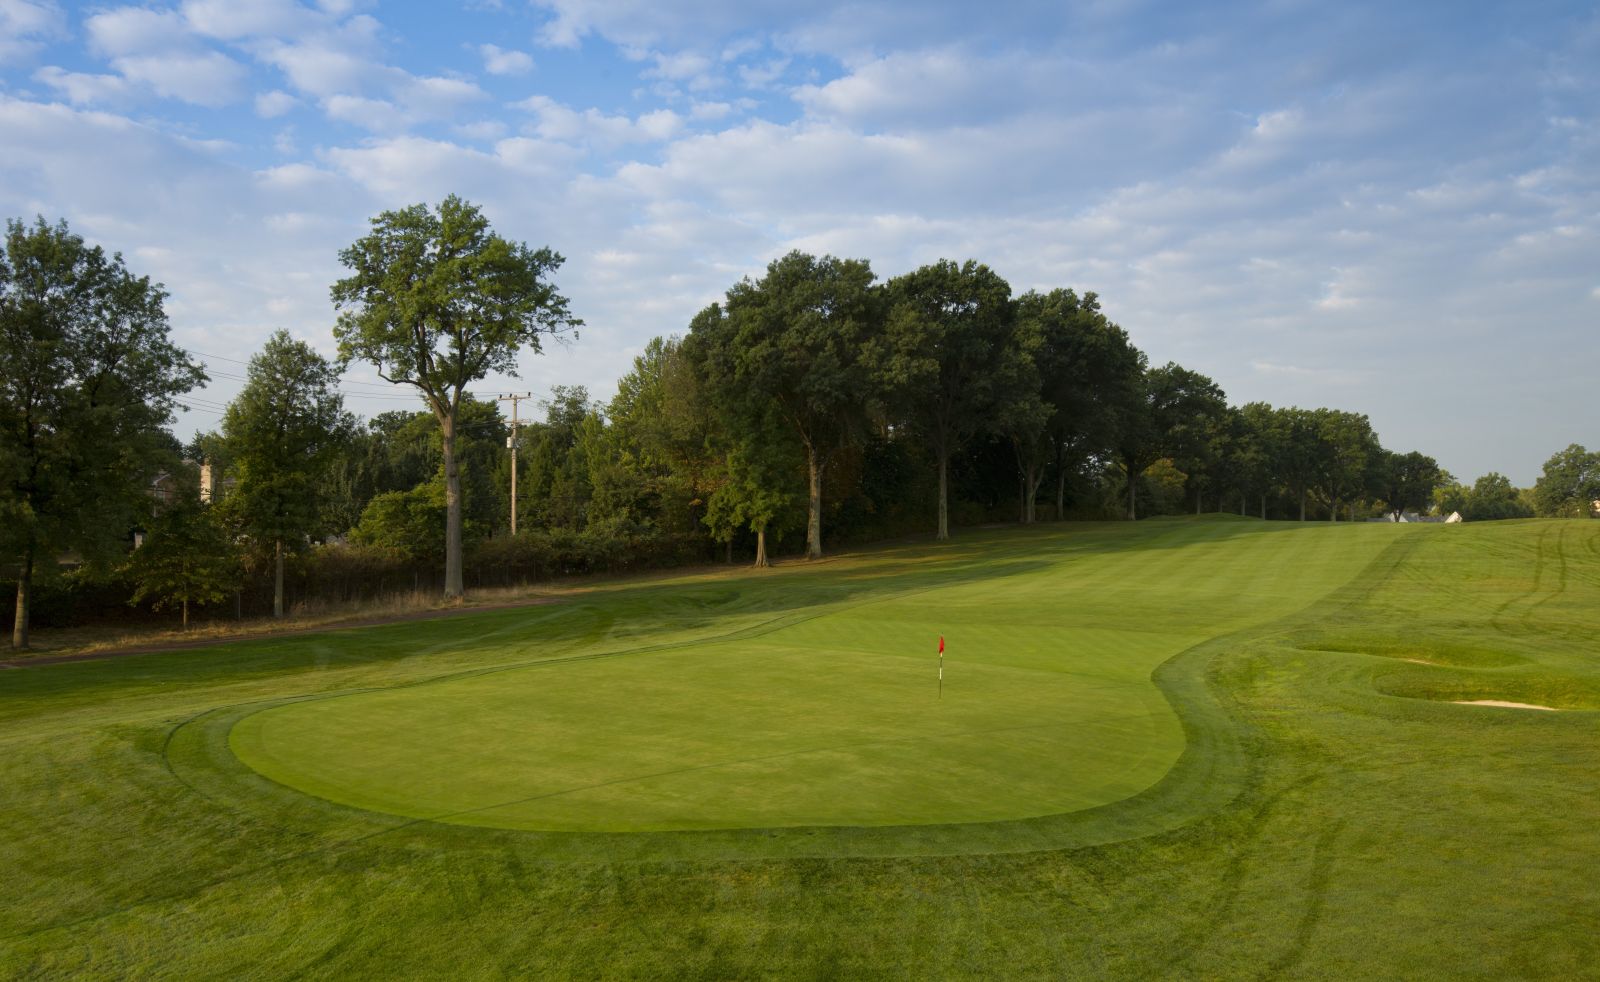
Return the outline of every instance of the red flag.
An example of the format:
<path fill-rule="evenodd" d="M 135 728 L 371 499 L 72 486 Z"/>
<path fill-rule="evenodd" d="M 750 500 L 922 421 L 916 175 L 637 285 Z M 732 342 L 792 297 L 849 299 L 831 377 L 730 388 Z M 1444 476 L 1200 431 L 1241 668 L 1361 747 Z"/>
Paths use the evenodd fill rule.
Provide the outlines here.
<path fill-rule="evenodd" d="M 942 654 L 945 649 L 945 644 L 944 639 L 940 635 L 938 645 L 938 652 Z"/>

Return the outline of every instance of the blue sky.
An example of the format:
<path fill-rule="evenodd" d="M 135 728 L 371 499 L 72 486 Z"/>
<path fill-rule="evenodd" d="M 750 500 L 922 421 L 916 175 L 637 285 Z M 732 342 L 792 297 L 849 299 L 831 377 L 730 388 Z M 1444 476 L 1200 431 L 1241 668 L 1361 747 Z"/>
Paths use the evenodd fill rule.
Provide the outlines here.
<path fill-rule="evenodd" d="M 499 232 L 567 256 L 557 282 L 587 325 L 579 341 L 522 358 L 522 381 L 486 380 L 482 392 L 581 383 L 602 399 L 651 336 L 682 332 L 695 311 L 790 248 L 868 258 L 882 278 L 942 257 L 984 260 L 1021 290 L 1065 286 L 1094 291 L 1155 363 L 1173 359 L 1215 377 L 1233 399 L 1365 411 L 1388 447 L 1428 451 L 1465 481 L 1493 469 L 1530 485 L 1547 456 L 1574 441 L 1600 447 L 1600 7 L 1592 3 L 1024 3 L 516 0 L 422 3 L 187 0 L 141 5 L 0 0 L 0 215 L 60 219 L 167 285 L 176 340 L 207 356 L 216 379 L 178 422 L 179 435 L 214 426 L 249 356 L 279 326 L 333 353 L 328 286 L 343 273 L 336 257 L 379 211 L 458 193 L 481 205 Z M 350 407 L 366 416 L 414 401 L 356 367 L 346 381 Z"/>

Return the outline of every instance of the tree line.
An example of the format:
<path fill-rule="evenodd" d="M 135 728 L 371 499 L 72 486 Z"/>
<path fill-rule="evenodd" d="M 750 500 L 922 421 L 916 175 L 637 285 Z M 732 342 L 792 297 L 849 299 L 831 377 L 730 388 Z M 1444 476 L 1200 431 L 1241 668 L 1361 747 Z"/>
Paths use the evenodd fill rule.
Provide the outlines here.
<path fill-rule="evenodd" d="M 942 540 L 963 523 L 1144 516 L 1209 508 L 1269 518 L 1346 520 L 1434 508 L 1479 518 L 1588 514 L 1600 493 L 1600 456 L 1575 445 L 1556 455 L 1528 492 L 1493 473 L 1463 487 L 1425 454 L 1384 449 L 1365 414 L 1230 402 L 1215 381 L 1173 362 L 1153 367 L 1092 293 L 1061 289 L 1020 293 L 984 263 L 942 260 L 880 282 L 867 261 L 790 252 L 695 315 L 682 335 L 652 339 L 605 404 L 578 387 L 556 387 L 532 421 L 509 421 L 494 396 L 470 388 L 492 374 L 513 375 L 518 354 L 582 327 L 551 280 L 563 257 L 499 237 L 475 205 L 453 198 L 378 215 L 367 234 L 339 255 L 349 275 L 332 286 L 339 356 L 331 361 L 281 330 L 250 360 L 244 385 L 216 429 L 181 445 L 166 429 L 182 396 L 207 381 L 203 365 L 169 339 L 162 289 L 58 224 L 9 222 L 0 271 L 0 549 L 17 582 L 12 644 L 26 647 L 34 581 L 111 584 L 138 603 L 178 606 L 251 602 L 285 613 L 287 577 L 325 591 L 355 589 L 442 567 L 441 592 L 459 598 L 468 584 L 746 555 L 765 566 L 771 545 L 797 537 L 807 557 L 821 557 L 824 545 L 929 531 Z M 417 396 L 423 408 L 359 420 L 344 408 L 340 374 L 354 361 Z M 521 516 L 517 535 L 508 532 L 512 504 Z"/>

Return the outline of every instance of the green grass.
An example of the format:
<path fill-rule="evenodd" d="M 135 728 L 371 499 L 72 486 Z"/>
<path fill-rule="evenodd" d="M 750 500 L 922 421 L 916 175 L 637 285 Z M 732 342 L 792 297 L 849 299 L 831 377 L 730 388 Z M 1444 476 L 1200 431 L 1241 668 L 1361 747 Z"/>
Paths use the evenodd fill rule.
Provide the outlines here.
<path fill-rule="evenodd" d="M 1216 518 L 963 534 L 948 546 L 899 547 L 803 566 L 600 584 L 561 605 L 157 655 L 0 671 L 0 975 L 166 976 L 258 975 L 902 976 L 1585 976 L 1600 957 L 1597 802 L 1600 798 L 1600 522 L 1519 522 L 1455 527 L 1273 524 Z M 1453 705 L 1486 697 L 1559 706 L 1557 714 Z M 934 688 L 934 638 L 949 642 L 943 699 Z"/>

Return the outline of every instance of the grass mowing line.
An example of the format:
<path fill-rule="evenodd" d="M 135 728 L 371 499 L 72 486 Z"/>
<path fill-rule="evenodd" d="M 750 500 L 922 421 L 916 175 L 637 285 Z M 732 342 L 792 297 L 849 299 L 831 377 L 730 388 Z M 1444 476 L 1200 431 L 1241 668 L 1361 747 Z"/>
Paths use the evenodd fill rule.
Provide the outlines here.
<path fill-rule="evenodd" d="M 676 857 L 759 858 L 776 855 L 936 855 L 1025 852 L 1114 841 L 1174 829 L 1226 803 L 1240 789 L 1236 782 L 1222 779 L 1229 773 L 1240 774 L 1235 735 L 1212 719 L 1222 707 L 1216 701 L 1203 667 L 1218 653 L 1235 648 L 1244 637 L 1268 631 L 1325 602 L 1326 593 L 1282 617 L 1194 645 L 1160 665 L 1154 674 L 1157 687 L 1175 710 L 1188 738 L 1179 761 L 1162 780 L 1126 800 L 1043 818 L 933 826 L 759 830 L 624 833 L 618 832 L 509 832 L 515 838 L 547 858 L 557 860 L 645 861 Z M 1392 542 L 1351 579 L 1358 584 L 1373 570 L 1412 546 L 1404 539 Z M 1174 797 L 1190 806 L 1175 815 L 1170 806 Z"/>
<path fill-rule="evenodd" d="M 908 743 L 921 740 L 933 742 L 998 733 L 1056 729 L 1071 726 L 1084 726 L 1154 717 L 1154 712 L 1103 716 L 1071 721 L 1020 725 L 941 733 L 933 738 L 923 735 L 911 737 L 869 740 L 800 749 L 744 758 L 726 760 L 631 776 L 498 802 L 483 806 L 428 816 L 425 821 L 441 823 L 460 817 L 594 789 L 644 781 L 655 778 L 813 754 L 826 753 L 894 743 Z M 730 831 L 769 831 L 774 826 L 764 826 Z"/>
<path fill-rule="evenodd" d="M 294 703 L 332 699 L 367 693 L 386 692 L 528 669 L 548 667 L 753 639 L 817 618 L 876 604 L 906 599 L 948 588 L 973 579 L 965 573 L 951 577 L 956 583 L 943 582 L 924 587 L 840 605 L 829 605 L 811 611 L 787 612 L 753 626 L 742 627 L 721 635 L 639 646 L 617 650 L 560 656 L 458 671 L 381 686 L 370 686 L 257 700 L 211 707 L 173 725 L 164 735 L 161 752 L 164 767 L 175 779 L 195 793 L 219 803 L 223 800 L 200 790 L 195 784 L 178 774 L 171 757 L 170 748 L 179 731 L 209 716 L 251 707 L 256 707 L 231 719 L 229 728 L 251 713 Z M 513 629 L 508 627 L 472 637 L 471 644 Z M 274 780 L 277 785 L 295 793 L 310 794 Z M 448 643 L 442 642 L 427 649 L 425 653 L 442 650 Z M 316 796 L 339 807 L 356 808 Z M 367 809 L 356 809 L 378 815 L 392 815 Z M 492 616 L 503 611 L 473 612 Z M 574 605 L 575 613 L 583 609 Z"/>
<path fill-rule="evenodd" d="M 1206 689 L 1203 668 L 1204 664 L 1209 663 L 1209 657 L 1196 661 L 1203 649 L 1211 648 L 1209 654 L 1214 657 L 1221 649 L 1221 645 L 1227 641 L 1229 636 L 1222 636 L 1195 645 L 1159 666 L 1156 673 L 1158 685 L 1164 695 L 1174 706 L 1180 718 L 1191 733 L 1191 738 L 1186 747 L 1185 756 L 1191 758 L 1195 757 L 1198 744 L 1193 738 L 1196 725 L 1193 711 L 1198 705 L 1198 701 L 1182 699 L 1170 684 L 1175 681 L 1186 683 L 1200 683 L 1199 688 Z M 1014 827 L 1016 823 L 998 823 L 996 824 L 1014 826 L 1008 829 L 994 829 L 991 823 L 991 832 L 997 832 L 1004 841 L 977 842 L 969 841 L 957 844 L 948 841 L 913 843 L 913 848 L 906 854 L 945 854 L 945 850 L 951 845 L 959 845 L 958 851 L 964 852 L 971 851 L 972 846 L 990 846 L 989 852 L 1004 852 L 1027 851 L 1033 849 L 1058 847 L 1058 843 L 1040 841 L 1026 834 L 1031 829 Z M 358 837 L 342 840 L 317 850 L 299 855 L 310 856 L 331 849 L 350 846 L 360 841 L 382 835 L 391 835 L 403 829 L 430 825 L 425 821 L 418 820 L 375 830 Z M 1099 827 L 1099 835 L 1089 836 L 1100 841 L 1114 841 L 1118 838 L 1133 835 L 1149 833 L 1149 828 L 1141 829 L 1122 823 L 1115 823 L 1120 827 L 1110 830 L 1111 834 L 1106 836 L 1107 829 L 1103 821 Z M 864 853 L 858 848 L 863 844 L 860 840 L 840 841 L 840 837 L 834 836 L 835 842 L 828 849 L 833 852 L 833 846 L 842 846 L 852 847 L 840 851 L 858 854 L 884 854 L 880 848 L 873 848 Z M 664 840 L 671 840 L 681 844 L 684 836 L 667 833 L 658 833 L 647 836 L 653 846 L 658 845 Z M 1096 809 L 1102 814 L 1096 817 L 1103 819 L 1107 813 L 1118 810 L 1120 806 L 1126 805 L 1130 808 L 1137 808 L 1140 803 L 1128 804 L 1129 799 Z M 1161 823 L 1162 829 L 1184 823 L 1197 816 L 1157 816 L 1168 820 Z M 174 728 L 163 748 L 163 753 L 171 760 L 171 744 L 179 735 Z M 1194 660 L 1197 671 L 1184 678 L 1185 673 L 1179 671 L 1183 666 Z M 292 861 L 295 857 L 289 856 L 278 862 L 261 867 L 259 869 L 279 868 L 283 863 Z M 701 841 L 718 838 L 726 840 L 726 836 L 721 837 L 713 836 L 707 833 L 694 833 L 695 838 Z M 1157 789 L 1153 788 L 1134 797 L 1148 802 Z M 1168 777 L 1157 785 L 1169 785 L 1182 775 L 1169 772 Z M 648 855 L 639 858 L 659 858 L 662 850 L 651 848 Z M 603 848 L 601 854 L 606 858 L 615 858 L 616 852 L 609 848 Z M 1068 824 L 1073 828 L 1081 830 L 1086 827 L 1086 822 L 1080 821 Z M 1008 833 L 1013 831 L 1024 833 L 1019 839 L 1013 839 Z M 186 731 L 199 728 L 192 725 L 196 720 L 190 720 Z M 1215 774 L 1217 761 L 1213 759 L 1210 773 Z M 1040 823 L 1024 819 L 1024 824 L 1036 826 Z M 1207 782 L 1213 791 L 1220 786 L 1214 782 Z M 815 854 L 813 849 L 804 849 L 804 854 Z M 832 611 L 822 611 L 815 616 L 821 616 Z M 434 680 L 418 680 L 414 685 Z M 192 782 L 185 781 L 186 786 L 195 787 Z M 572 837 L 568 835 L 566 844 L 570 845 Z M 627 837 L 609 837 L 614 843 L 619 838 Z M 194 889 L 205 889 L 206 885 L 202 884 Z M 210 884 L 225 882 L 227 877 Z M 503 836 L 499 836 L 500 841 L 510 841 Z M 936 585 L 928 590 L 942 588 Z M 1094 824 L 1090 822 L 1087 827 L 1094 828 Z M 545 836 L 547 840 L 558 837 Z M 993 839 L 993 835 L 981 837 Z M 748 851 L 744 849 L 740 849 L 741 854 Z M 548 663 L 552 661 L 547 658 L 544 662 Z M 300 796 L 300 792 L 295 792 L 296 797 Z M 749 842 L 748 837 L 744 837 L 744 841 Z M 582 854 L 588 850 L 579 850 Z M 1081 816 L 1085 813 L 1074 813 Z M 751 856 L 745 858 L 761 858 Z M 1381 561 L 1375 559 L 1374 563 Z M 309 698 L 319 697 L 314 695 Z M 429 830 L 435 831 L 436 827 Z M 883 600 L 893 599 L 889 597 Z"/>
<path fill-rule="evenodd" d="M 1162 529 L 1159 538 L 1163 539 L 1180 537 L 1193 541 L 1205 534 L 1208 530 L 1205 526 L 1183 523 L 1167 529 Z M 945 588 L 969 581 L 973 577 L 961 576 L 952 581 L 948 580 L 932 585 L 925 589 L 913 591 L 902 591 L 885 597 L 861 603 L 876 602 L 887 602 L 918 593 L 924 593 Z M 1305 598 L 1303 604 L 1293 610 L 1286 612 L 1276 619 L 1264 623 L 1271 624 L 1276 620 L 1286 617 L 1292 617 L 1309 606 L 1315 606 L 1321 603 L 1328 594 L 1324 594 Z M 749 629 L 733 632 L 728 636 L 737 636 L 743 634 L 753 634 L 766 633 L 786 625 L 769 622 L 768 624 L 760 626 L 753 631 Z M 859 604 L 831 605 L 826 609 L 816 611 L 813 616 L 825 616 L 849 608 L 863 605 Z M 1262 625 L 1260 623 L 1253 625 L 1245 625 L 1246 630 L 1242 633 L 1236 632 L 1232 635 L 1221 635 L 1201 643 L 1202 646 L 1208 643 L 1216 642 L 1231 636 L 1242 637 Z M 1169 704 L 1174 706 L 1174 714 L 1181 726 L 1184 722 L 1183 715 L 1180 708 L 1175 705 L 1172 692 L 1163 690 L 1163 696 Z M 1396 547 L 1407 548 L 1401 544 L 1410 541 L 1408 537 L 1386 543 L 1383 547 L 1384 552 L 1393 552 Z M 1344 574 L 1344 582 L 1348 583 L 1353 579 L 1359 581 L 1364 575 L 1361 568 Z M 706 829 L 699 829 L 692 831 L 684 831 L 683 835 L 705 835 L 714 830 Z M 988 820 L 981 820 L 976 822 L 967 822 L 957 823 L 957 827 L 966 828 L 972 825 L 981 825 L 986 824 Z M 886 826 L 878 825 L 869 827 L 882 828 L 932 828 L 938 826 Z M 685 644 L 705 644 L 708 639 L 699 639 L 693 642 L 675 643 L 671 647 L 681 647 Z M 1367 561 L 1365 568 L 1376 562 L 1380 562 L 1384 553 L 1380 554 Z M 829 828 L 857 828 L 853 823 L 845 823 L 837 826 L 825 826 Z M 656 831 L 640 831 L 640 835 L 676 834 Z M 588 833 L 575 830 L 571 833 L 547 833 L 551 835 L 580 835 Z M 476 811 L 486 807 L 505 807 L 494 802 L 485 806 L 481 805 L 471 810 Z M 598 835 L 615 836 L 626 833 L 615 832 L 594 832 Z M 461 809 L 454 809 L 446 812 L 434 812 L 431 814 L 450 814 Z M 392 811 L 384 811 L 380 809 L 377 814 L 392 814 Z M 1162 785 L 1163 781 L 1158 781 L 1150 787 L 1157 787 Z M 363 805 L 355 804 L 356 809 L 363 809 Z M 928 836 L 918 836 L 921 840 L 926 841 Z M 964 848 L 957 848 L 956 851 L 970 851 Z M 554 660 L 546 660 L 542 663 L 554 663 Z M 792 622 L 799 623 L 801 619 L 797 618 Z M 941 846 L 941 851 L 949 846 Z M 530 831 L 522 834 L 535 834 Z M 1156 674 L 1161 674 L 1159 667 Z M 1194 743 L 1191 737 L 1190 746 Z M 1184 752 L 1180 751 L 1180 759 Z M 664 647 L 662 646 L 647 646 L 651 647 Z M 812 831 L 809 835 L 816 835 Z M 1015 848 L 1013 844 L 1007 851 L 1011 848 Z M 874 848 L 874 852 L 880 851 Z"/>
<path fill-rule="evenodd" d="M 623 691 L 622 701 L 632 697 L 625 694 L 634 691 L 664 694 L 664 713 L 651 712 L 644 726 L 623 726 L 621 739 L 655 741 L 675 739 L 666 727 L 683 725 L 672 717 L 685 696 L 680 683 L 658 690 L 646 677 L 650 668 L 580 673 L 559 683 L 517 683 L 512 688 L 474 683 L 428 702 L 395 697 L 353 704 L 349 709 L 292 710 L 271 719 L 254 718 L 234 730 L 234 750 L 269 776 L 298 788 L 356 806 L 402 815 L 450 814 L 468 809 L 476 811 L 502 801 L 515 801 L 562 787 L 599 786 L 603 777 L 613 780 L 635 774 L 679 770 L 668 749 L 641 753 L 643 767 L 628 767 L 631 750 L 622 745 L 623 755 L 597 756 L 611 753 L 616 740 L 602 739 L 600 748 L 586 750 L 587 739 L 579 735 L 577 745 L 571 737 L 582 732 L 581 716 L 571 714 L 586 697 L 576 686 L 608 679 L 614 691 Z M 1214 523 L 1177 523 L 1156 530 L 1157 536 L 1136 536 L 1141 543 L 1154 538 L 1198 545 L 1198 550 L 1155 557 L 1165 569 L 1130 577 L 1126 562 L 1150 564 L 1152 554 L 1140 549 L 1113 552 L 1088 570 L 1095 575 L 1066 577 L 1081 583 L 1068 589 L 1097 597 L 1101 616 L 1108 610 L 1105 601 L 1133 593 L 1133 581 L 1153 580 L 1158 590 L 1177 589 L 1183 602 L 1172 616 L 1192 624 L 1193 616 L 1212 630 L 1203 633 L 1217 635 L 1229 627 L 1260 621 L 1262 615 L 1290 611 L 1317 598 L 1307 588 L 1325 590 L 1329 582 L 1342 582 L 1355 573 L 1350 561 L 1367 562 L 1389 537 L 1347 534 L 1330 537 L 1321 531 L 1269 536 L 1228 535 L 1234 530 L 1217 527 Z M 883 799 L 888 808 L 869 806 L 873 819 L 845 805 L 808 807 L 799 798 L 791 798 L 804 817 L 792 811 L 783 798 L 802 793 L 794 784 L 787 791 L 780 786 L 786 775 L 766 771 L 756 779 L 764 788 L 751 794 L 742 792 L 726 802 L 733 811 L 724 810 L 725 824 L 752 827 L 816 823 L 833 825 L 993 821 L 1007 816 L 997 800 L 992 808 L 947 808 L 944 789 L 933 789 L 921 796 L 929 806 L 903 809 L 918 794 L 901 787 Z M 672 787 L 650 793 L 676 816 L 662 820 L 660 805 L 647 806 L 653 814 L 640 819 L 642 829 L 702 827 L 702 823 L 715 825 L 717 811 L 724 808 L 721 788 L 711 787 L 712 781 L 675 782 Z M 1049 610 L 1045 576 L 1031 578 L 1016 588 L 989 583 L 963 590 L 960 595 L 942 592 L 938 604 L 922 603 L 918 618 L 946 607 L 983 618 L 980 609 L 990 609 L 985 598 L 1014 596 L 1022 599 L 1012 604 L 1020 615 L 1028 609 Z M 1196 601 L 1219 592 L 1215 585 L 1190 593 L 1186 583 L 1202 583 L 1189 571 L 1197 566 L 1243 558 L 1242 572 L 1233 578 L 1268 590 L 1260 600 L 1222 607 L 1223 624 Z M 1281 569 L 1287 573 L 1302 542 L 1332 544 L 1311 558 L 1303 584 L 1278 590 L 1248 570 L 1250 557 L 1267 557 L 1274 574 Z M 1018 800 L 1018 809 L 1011 814 L 1036 814 L 1089 803 L 1063 784 L 1054 793 L 1044 792 L 1054 807 L 1037 808 L 1036 790 L 1025 782 L 1003 798 Z M 1116 779 L 1115 755 L 1086 768 L 1069 760 L 1063 767 L 1053 766 L 1032 784 L 1045 789 L 1051 774 L 1060 771 L 1075 784 L 1081 774 L 1097 783 L 1124 785 Z M 1160 658 L 1181 649 L 1171 630 L 1161 632 L 1162 643 L 1138 642 L 1132 651 L 1145 678 Z M 1165 734 L 1152 731 L 1137 736 L 1163 741 L 1167 747 L 1160 765 L 1147 778 L 1153 783 L 1181 752 L 1176 715 L 1163 716 Z M 516 817 L 515 823 L 524 828 L 582 828 L 584 807 L 563 806 L 549 813 L 561 815 L 553 825 L 542 825 L 539 813 Z M 539 711 L 530 717 L 526 705 L 557 707 L 553 718 L 568 726 L 579 720 L 580 730 L 561 732 L 531 720 L 548 715 Z M 828 617 L 833 631 L 852 626 L 838 621 L 853 604 L 833 604 L 816 612 Z M 860 783 L 843 772 L 838 780 L 829 777 L 815 784 L 817 788 L 848 786 L 852 795 Z M 485 705 L 490 713 L 481 723 L 462 723 L 458 711 L 470 713 L 475 705 Z M 899 599 L 916 593 L 901 589 L 884 596 L 882 602 L 903 608 L 914 603 Z M 971 577 L 941 577 L 930 589 L 957 587 Z M 830 631 L 816 628 L 805 632 L 813 649 Z M 845 719 L 836 710 L 825 710 L 824 729 Z M 1006 751 L 1018 760 L 1037 751 L 1018 745 Z M 769 665 L 758 668 L 762 683 L 779 678 Z M 905 636 L 879 633 L 867 647 L 881 649 L 885 639 Z M 309 747 L 326 746 L 332 757 L 306 756 Z M 615 695 L 599 699 L 616 705 L 605 712 L 628 711 Z M 552 759 L 533 747 L 544 746 L 565 748 Z M 793 747 L 793 738 L 767 742 L 777 744 L 777 751 Z M 557 691 L 554 703 L 536 695 L 536 690 Z M 715 743 L 726 736 L 691 741 L 696 747 Z M 597 804 L 602 808 L 616 808 L 615 795 Z M 1110 585 L 1110 591 L 1087 584 L 1099 578 Z M 519 692 L 535 693 L 537 701 L 525 704 Z M 721 684 L 713 684 L 712 700 L 720 700 Z M 949 777 L 957 774 L 959 767 L 938 772 Z M 617 820 L 625 827 L 633 820 L 632 814 Z M 976 759 L 972 752 L 959 755 L 969 763 Z M 855 618 L 862 627 L 872 621 L 859 615 Z M 1081 673 L 1100 682 L 1102 673 Z M 1130 755 L 1140 752 L 1137 741 L 1129 747 Z M 415 706 L 421 715 L 413 716 L 404 707 Z M 1004 781 L 1004 774 L 996 773 L 987 780 Z M 1142 605 L 1158 610 L 1160 600 Z M 868 767 L 880 767 L 885 761 L 869 761 Z M 894 640 L 893 647 L 904 649 L 903 641 Z M 403 734 L 398 741 L 384 734 Z M 1056 674 L 1057 683 L 1071 680 Z M 779 676 L 791 671 L 778 666 Z M 484 748 L 476 757 L 471 747 Z M 881 698 L 880 690 L 867 701 Z M 634 689 L 642 679 L 647 687 Z M 1128 792 L 1119 786 L 1117 796 Z M 613 763 L 593 766 L 609 759 Z"/>
<path fill-rule="evenodd" d="M 740 839 L 738 864 L 664 836 L 620 862 L 616 850 L 566 849 L 550 838 L 426 824 L 323 859 L 278 864 L 276 872 L 87 925 L 80 915 L 220 874 L 337 830 L 348 839 L 363 817 L 261 792 L 249 814 L 318 815 L 318 822 L 283 821 L 299 835 L 232 820 L 184 791 L 160 789 L 153 759 L 164 732 L 92 705 L 75 732 L 17 742 L 0 763 L 0 864 L 14 890 L 0 905 L 8 930 L 79 915 L 75 930 L 0 944 L 0 976 L 223 976 L 248 963 L 265 976 L 363 977 L 394 973 L 467 977 L 583 975 L 732 977 L 783 976 L 1253 977 L 1269 970 L 1340 977 L 1588 977 L 1600 956 L 1592 925 L 1600 904 L 1588 862 L 1600 841 L 1587 814 L 1600 782 L 1589 719 L 1565 725 L 1508 725 L 1358 687 L 1378 663 L 1248 641 L 1243 630 L 1204 658 L 1162 668 L 1181 682 L 1200 678 L 1242 730 L 1242 797 L 1172 834 L 1097 848 L 998 857 L 782 861 L 802 848 L 762 851 L 754 838 Z M 1505 548 L 1537 537 L 1472 526 L 1430 544 L 1363 607 L 1324 608 L 1280 629 L 1293 637 L 1328 637 L 1331 652 L 1368 637 L 1479 646 L 1492 605 L 1532 579 L 1532 550 Z M 1594 677 L 1592 588 L 1570 578 L 1568 597 L 1540 608 L 1538 635 L 1516 639 L 1522 657 L 1587 681 Z M 185 757 L 220 728 L 210 718 L 184 728 L 167 752 L 204 788 L 226 780 L 228 761 Z M 169 719 L 190 713 L 204 694 L 173 693 Z M 1441 599 L 1441 587 L 1471 577 L 1467 603 Z M 69 697 L 55 716 L 75 715 L 83 700 Z M 49 768 L 60 795 L 32 777 Z M 1569 562 L 1589 562 L 1568 535 Z M 120 695 L 96 679 L 104 699 Z"/>

